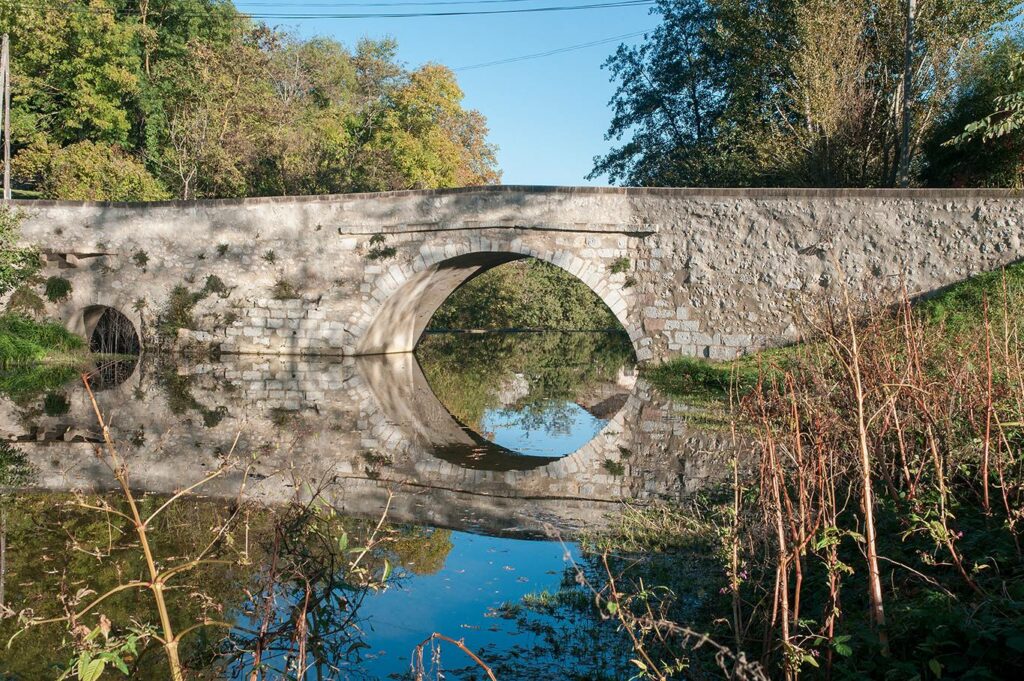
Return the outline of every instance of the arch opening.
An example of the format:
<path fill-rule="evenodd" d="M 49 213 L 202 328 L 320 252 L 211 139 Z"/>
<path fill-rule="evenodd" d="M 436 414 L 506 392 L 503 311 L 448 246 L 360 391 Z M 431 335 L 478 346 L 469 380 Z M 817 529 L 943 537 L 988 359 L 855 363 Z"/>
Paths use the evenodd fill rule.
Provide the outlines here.
<path fill-rule="evenodd" d="M 138 355 L 142 349 L 139 337 L 133 324 L 123 313 L 112 307 L 97 305 L 86 309 L 83 315 L 85 329 L 91 352 L 96 354 L 115 355 Z"/>
<path fill-rule="evenodd" d="M 91 353 L 98 356 L 91 380 L 92 387 L 97 390 L 109 388 L 122 384 L 134 374 L 138 365 L 138 357 L 141 352 L 141 342 L 134 325 L 125 315 L 115 308 L 102 305 L 95 305 L 84 309 L 82 319 L 86 336 Z"/>
<path fill-rule="evenodd" d="M 462 458 L 464 467 L 490 468 L 496 447 L 507 467 L 510 456 L 545 464 L 570 455 L 598 436 L 625 404 L 636 380 L 636 351 L 621 321 L 626 306 L 616 291 L 598 290 L 582 276 L 579 267 L 562 267 L 524 253 L 501 251 L 469 253 L 455 256 L 411 274 L 387 296 L 369 328 L 362 347 L 363 353 L 390 354 L 414 350 L 431 392 L 473 443 L 467 451 L 445 452 L 442 459 Z"/>
<path fill-rule="evenodd" d="M 582 284 L 606 307 L 633 343 L 639 335 L 626 319 L 627 305 L 621 291 L 608 285 L 597 272 L 591 272 L 580 259 L 570 257 L 571 262 L 564 265 L 528 253 L 508 250 L 470 252 L 442 259 L 432 264 L 420 257 L 409 269 L 393 265 L 379 282 L 375 298 L 381 301 L 379 307 L 370 314 L 365 331 L 361 333 L 355 354 L 364 355 L 412 352 L 437 311 L 455 291 L 493 269 L 509 263 L 526 260 L 541 262 L 551 268 L 563 271 Z"/>

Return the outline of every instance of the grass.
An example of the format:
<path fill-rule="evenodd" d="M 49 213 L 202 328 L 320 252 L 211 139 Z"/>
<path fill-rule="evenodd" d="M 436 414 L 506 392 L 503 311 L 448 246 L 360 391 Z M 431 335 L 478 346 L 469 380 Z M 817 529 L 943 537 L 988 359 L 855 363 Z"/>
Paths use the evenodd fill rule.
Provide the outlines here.
<path fill-rule="evenodd" d="M 71 380 L 77 375 L 88 354 L 88 349 L 84 341 L 58 324 L 50 322 L 36 322 L 26 317 L 14 314 L 2 314 L 0 318 L 0 366 L 4 369 L 0 374 L 0 393 L 5 394 L 18 403 L 59 387 Z"/>
<path fill-rule="evenodd" d="M 720 402 L 728 398 L 731 388 L 744 395 L 756 386 L 759 376 L 778 374 L 791 364 L 807 346 L 798 344 L 763 351 L 727 361 L 714 361 L 691 357 L 678 357 L 646 370 L 645 375 L 660 390 L 694 404 L 707 405 Z M 1002 270 L 978 275 L 941 291 L 934 295 L 919 299 L 914 305 L 917 314 L 945 337 L 977 331 L 984 325 L 984 309 L 987 300 L 990 307 L 990 318 L 996 320 L 1002 312 L 1003 301 L 1024 294 L 1024 262 L 1019 262 Z"/>
<path fill-rule="evenodd" d="M 0 315 L 0 365 L 7 366 L 14 364 L 56 360 L 72 358 L 79 359 L 87 349 L 84 340 L 66 330 L 60 324 L 49 322 L 37 322 L 23 316 L 11 314 Z"/>
<path fill-rule="evenodd" d="M 729 361 L 714 361 L 685 356 L 674 358 L 644 371 L 646 377 L 664 392 L 685 399 L 689 403 L 701 405 L 716 403 L 728 398 L 730 390 L 734 389 L 741 393 L 747 392 L 755 386 L 760 376 L 766 376 L 778 372 L 791 362 L 801 348 L 795 345 L 766 350 Z"/>

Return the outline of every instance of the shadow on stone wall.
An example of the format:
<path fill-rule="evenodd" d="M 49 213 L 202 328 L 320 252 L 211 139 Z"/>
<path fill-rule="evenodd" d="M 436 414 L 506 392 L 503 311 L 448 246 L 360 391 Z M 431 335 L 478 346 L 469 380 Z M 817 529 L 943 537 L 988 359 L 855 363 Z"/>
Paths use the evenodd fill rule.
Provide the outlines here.
<path fill-rule="evenodd" d="M 729 434 L 694 428 L 683 418 L 677 405 L 655 393 L 645 381 L 637 380 L 629 394 L 613 386 L 592 390 L 593 403 L 614 412 L 599 435 L 574 453 L 561 459 L 521 456 L 491 443 L 456 420 L 433 394 L 414 355 L 404 354 L 330 361 L 293 358 L 226 358 L 219 362 L 179 365 L 140 362 L 129 379 L 96 394 L 119 447 L 129 463 L 133 485 L 148 492 L 169 493 L 196 482 L 219 467 L 235 446 L 231 470 L 202 488 L 205 495 L 234 497 L 243 486 L 247 497 L 274 504 L 307 497 L 316 488 L 346 513 L 377 516 L 393 491 L 392 520 L 491 533 L 538 533 L 546 522 L 567 533 L 601 524 L 618 502 L 681 497 L 727 477 L 732 453 Z M 35 470 L 33 487 L 50 490 L 113 488 L 114 478 L 94 453 L 101 436 L 83 386 L 71 382 L 62 392 L 68 409 L 50 416 L 37 405 L 0 401 L 0 419 L 5 435 L 29 456 Z"/>

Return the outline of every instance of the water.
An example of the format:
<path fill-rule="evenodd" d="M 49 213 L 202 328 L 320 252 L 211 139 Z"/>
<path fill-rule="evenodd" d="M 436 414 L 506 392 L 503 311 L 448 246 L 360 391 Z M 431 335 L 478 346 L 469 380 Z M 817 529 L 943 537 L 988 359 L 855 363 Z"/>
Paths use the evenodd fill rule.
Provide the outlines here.
<path fill-rule="evenodd" d="M 313 490 L 335 510 L 287 519 L 290 532 L 278 535 L 258 511 L 224 551 L 252 546 L 248 560 L 229 575 L 214 571 L 196 576 L 196 588 L 212 592 L 220 615 L 233 621 L 232 641 L 220 651 L 244 650 L 265 615 L 252 595 L 270 563 L 268 546 L 274 536 L 296 537 L 287 560 L 317 575 L 309 592 L 293 579 L 276 586 L 273 622 L 285 629 L 296 606 L 310 602 L 310 621 L 318 625 L 323 678 L 406 678 L 413 648 L 435 631 L 462 640 L 509 679 L 531 679 L 559 669 L 587 678 L 630 676 L 622 635 L 593 612 L 586 589 L 576 582 L 577 569 L 597 575 L 599 567 L 574 542 L 580 530 L 601 531 L 624 500 L 638 503 L 686 495 L 728 474 L 729 435 L 691 425 L 689 408 L 657 394 L 637 373 L 628 342 L 611 334 L 428 335 L 414 355 L 324 360 L 231 357 L 192 363 L 150 357 L 99 372 L 96 396 L 130 467 L 132 483 L 150 505 L 214 472 L 230 452 L 246 461 L 202 486 L 203 499 L 176 504 L 158 535 L 163 556 L 184 556 L 234 511 L 240 495 L 273 509 L 309 502 Z M 99 580 L 108 588 L 140 566 L 107 558 L 101 570 L 79 548 L 101 554 L 118 539 L 94 512 L 70 506 L 69 490 L 86 490 L 116 501 L 113 477 L 93 453 L 100 434 L 84 388 L 74 381 L 38 393 L 25 389 L 0 402 L 0 423 L 15 447 L 0 456 L 8 484 L 23 490 L 0 501 L 8 518 L 6 600 L 9 607 L 51 610 L 63 574 L 78 584 Z M 53 678 L 52 667 L 67 662 L 68 651 L 56 648 L 62 629 L 32 630 L 0 662 L 0 670 L 20 678 Z M 391 570 L 387 590 L 359 588 L 337 570 L 340 536 L 353 546 L 366 540 L 387 504 L 387 539 L 365 560 L 375 577 Z M 447 679 L 483 678 L 466 656 L 448 645 L 441 653 Z M 111 598 L 110 620 L 122 627 L 146 602 Z M 183 621 L 196 617 L 200 603 L 181 604 Z M 282 670 L 289 661 L 268 651 L 265 661 Z M 228 678 L 242 670 L 237 661 L 217 673 Z M 0 633 L 9 636 L 15 623 L 7 618 Z M 1 385 L 19 384 L 4 376 Z"/>

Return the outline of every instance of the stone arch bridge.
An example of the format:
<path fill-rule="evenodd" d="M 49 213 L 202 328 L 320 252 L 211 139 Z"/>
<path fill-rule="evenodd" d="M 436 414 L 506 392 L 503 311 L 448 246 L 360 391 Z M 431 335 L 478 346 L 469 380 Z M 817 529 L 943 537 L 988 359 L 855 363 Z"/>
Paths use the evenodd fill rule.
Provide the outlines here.
<path fill-rule="evenodd" d="M 63 277 L 72 284 L 72 293 L 46 310 L 85 336 L 102 308 L 116 308 L 134 324 L 143 346 L 200 344 L 228 353 L 293 354 L 372 354 L 411 351 L 436 308 L 463 282 L 492 267 L 519 258 L 536 257 L 566 269 L 597 293 L 627 330 L 640 361 L 659 361 L 676 354 L 722 358 L 798 338 L 797 313 L 803 304 L 834 293 L 840 276 L 857 292 L 896 291 L 904 284 L 912 294 L 923 294 L 1024 258 L 1024 201 L 1010 191 L 952 190 L 835 190 L 553 188 L 495 187 L 344 195 L 126 204 L 35 201 L 13 202 L 27 212 L 21 238 L 44 249 L 47 275 Z"/>

